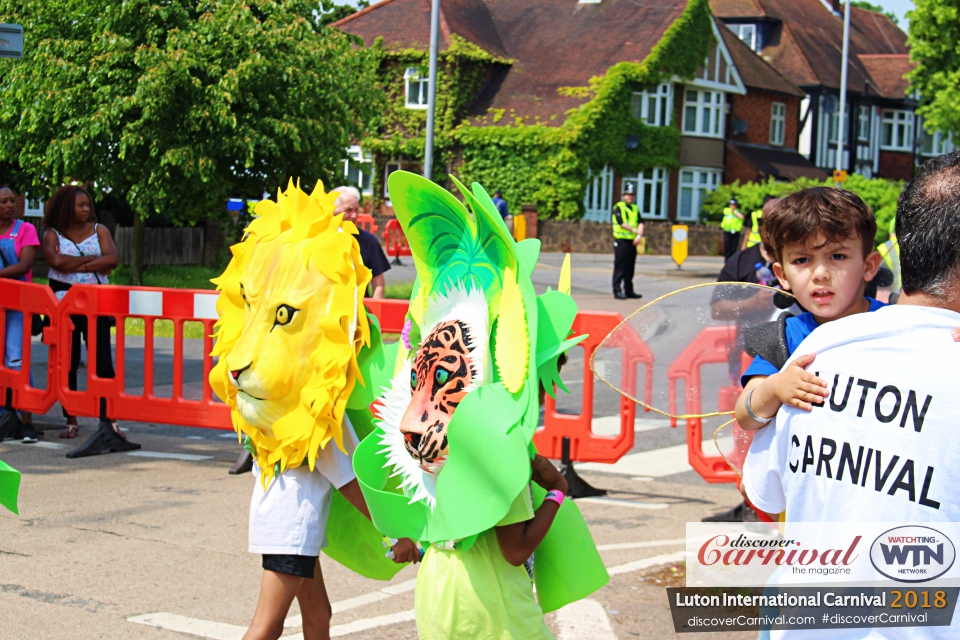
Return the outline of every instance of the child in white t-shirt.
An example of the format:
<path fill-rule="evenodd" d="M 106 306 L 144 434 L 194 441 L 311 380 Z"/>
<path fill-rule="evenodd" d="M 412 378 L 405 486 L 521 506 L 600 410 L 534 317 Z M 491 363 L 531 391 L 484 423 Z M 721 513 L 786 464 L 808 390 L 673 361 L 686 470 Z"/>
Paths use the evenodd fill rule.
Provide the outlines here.
<path fill-rule="evenodd" d="M 255 614 L 244 640 L 278 639 L 283 631 L 283 622 L 295 596 L 300 605 L 304 639 L 328 638 L 332 610 L 323 580 L 319 559 L 320 550 L 327 546 L 326 530 L 333 490 L 337 490 L 366 517 L 371 517 L 353 471 L 351 457 L 358 443 L 357 437 L 348 419 L 343 417 L 343 443 L 346 455 L 331 442 L 318 452 L 314 472 L 305 466 L 289 469 L 275 477 L 265 490 L 260 481 L 260 471 L 255 463 L 253 470 L 256 481 L 251 499 L 249 525 L 249 552 L 263 554 L 263 573 L 260 596 Z M 396 563 L 419 561 L 419 551 L 410 539 L 401 539 L 393 548 Z"/>

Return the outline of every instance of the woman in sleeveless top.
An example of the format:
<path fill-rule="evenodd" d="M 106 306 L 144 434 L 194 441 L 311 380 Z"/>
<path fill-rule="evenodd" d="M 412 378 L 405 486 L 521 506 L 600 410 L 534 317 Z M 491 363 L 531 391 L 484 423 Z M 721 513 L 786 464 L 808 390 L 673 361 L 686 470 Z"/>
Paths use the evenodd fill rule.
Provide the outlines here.
<path fill-rule="evenodd" d="M 43 250 L 45 259 L 51 268 L 48 275 L 50 284 L 58 299 L 62 299 L 73 284 L 108 284 L 108 274 L 118 265 L 117 249 L 107 228 L 97 223 L 92 201 L 87 192 L 79 186 L 68 185 L 60 188 L 46 204 L 44 218 Z M 110 317 L 98 317 L 96 324 L 96 376 L 103 378 L 115 378 L 111 352 Z M 77 390 L 77 373 L 80 361 L 80 338 L 89 346 L 87 320 L 85 316 L 70 316 L 75 328 L 72 336 L 71 363 L 67 384 L 71 390 Z M 67 428 L 59 437 L 74 438 L 78 431 L 77 419 L 64 411 L 67 421 Z"/>

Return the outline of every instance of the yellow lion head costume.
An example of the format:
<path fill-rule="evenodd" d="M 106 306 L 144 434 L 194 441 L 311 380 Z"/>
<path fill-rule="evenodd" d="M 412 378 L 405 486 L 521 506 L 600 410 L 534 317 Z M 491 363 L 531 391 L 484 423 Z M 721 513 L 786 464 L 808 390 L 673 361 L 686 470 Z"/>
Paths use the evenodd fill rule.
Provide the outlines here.
<path fill-rule="evenodd" d="M 318 451 L 332 440 L 342 449 L 342 422 L 345 406 L 359 376 L 357 354 L 370 340 L 369 325 L 361 301 L 372 275 L 361 261 L 355 226 L 333 215 L 337 192 L 326 194 L 320 181 L 309 196 L 291 181 L 285 192 L 278 192 L 277 201 L 263 200 L 255 206 L 255 219 L 246 230 L 243 241 L 231 247 L 232 259 L 223 274 L 214 281 L 220 293 L 217 302 L 219 318 L 214 328 L 216 343 L 212 354 L 220 359 L 209 375 L 212 389 L 230 408 L 235 430 L 250 437 L 265 486 L 276 473 L 308 463 L 312 471 Z"/>

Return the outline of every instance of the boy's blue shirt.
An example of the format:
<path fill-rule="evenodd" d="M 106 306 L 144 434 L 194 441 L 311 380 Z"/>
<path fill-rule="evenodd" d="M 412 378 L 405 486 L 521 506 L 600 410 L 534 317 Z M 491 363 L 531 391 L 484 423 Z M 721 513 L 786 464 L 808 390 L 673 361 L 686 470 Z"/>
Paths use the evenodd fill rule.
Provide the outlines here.
<path fill-rule="evenodd" d="M 820 326 L 809 311 L 789 318 L 785 322 L 786 339 L 788 351 L 792 354 L 804 339 L 813 331 Z M 758 355 L 740 378 L 741 386 L 745 386 L 751 377 L 760 375 L 769 376 L 779 372 L 778 368 Z M 884 303 L 868 297 L 870 313 L 888 305 Z"/>

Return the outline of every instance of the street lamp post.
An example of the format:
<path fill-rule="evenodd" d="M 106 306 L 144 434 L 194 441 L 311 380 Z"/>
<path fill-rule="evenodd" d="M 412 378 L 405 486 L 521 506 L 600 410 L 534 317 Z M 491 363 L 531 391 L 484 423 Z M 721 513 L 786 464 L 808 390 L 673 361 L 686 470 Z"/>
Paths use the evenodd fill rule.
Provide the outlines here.
<path fill-rule="evenodd" d="M 847 89 L 849 50 L 850 12 L 850 0 L 846 0 L 845 5 L 843 31 L 842 56 L 842 62 L 840 86 L 839 111 L 838 117 L 839 121 L 837 143 L 837 154 L 835 167 L 838 172 L 844 169 L 843 162 L 843 152 L 845 137 L 845 120 Z"/>
<path fill-rule="evenodd" d="M 439 23 L 440 0 L 432 0 L 431 9 L 431 21 L 429 59 L 428 100 L 423 172 L 424 177 L 431 179 L 433 164 L 433 153 L 435 118 L 435 111 L 437 76 L 438 39 Z"/>

